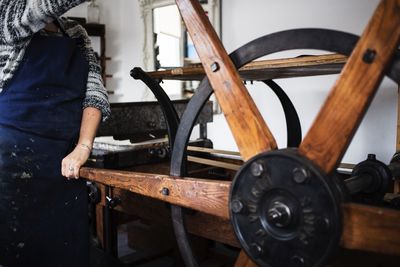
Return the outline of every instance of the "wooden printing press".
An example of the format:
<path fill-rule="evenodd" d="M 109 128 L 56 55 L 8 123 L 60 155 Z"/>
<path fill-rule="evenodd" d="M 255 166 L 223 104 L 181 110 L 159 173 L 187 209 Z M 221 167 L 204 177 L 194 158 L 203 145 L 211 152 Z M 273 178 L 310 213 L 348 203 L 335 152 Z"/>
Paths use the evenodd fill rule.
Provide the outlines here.
<path fill-rule="evenodd" d="M 340 162 L 384 75 L 398 83 L 400 79 L 400 0 L 382 0 L 361 37 L 333 30 L 315 29 L 297 29 L 266 35 L 247 44 L 228 55 L 196 0 L 177 0 L 176 2 L 202 62 L 203 67 L 148 73 L 136 68 L 130 74 L 146 83 L 160 102 L 168 129 L 168 144 L 162 143 L 170 162 L 159 168 L 161 162 L 130 167 L 126 170 L 115 170 L 96 168 L 81 168 L 81 176 L 96 183 L 98 190 L 96 212 L 96 231 L 101 245 L 108 254 L 116 256 L 115 232 L 118 221 L 125 221 L 139 218 L 148 223 L 141 234 L 138 228 L 132 230 L 132 243 L 152 243 L 155 252 L 172 254 L 179 249 L 182 261 L 175 261 L 175 266 L 284 266 L 399 266 L 400 245 L 399 176 L 399 155 L 395 154 L 390 163 L 381 163 L 371 153 L 366 160 L 354 166 L 345 165 Z M 282 89 L 270 79 L 276 78 L 334 73 L 342 72 L 308 133 L 303 138 L 296 111 Z M 216 95 L 240 151 L 240 157 L 234 153 L 212 150 L 210 141 L 201 140 L 194 144 L 187 143 L 194 125 L 212 93 Z M 245 88 L 242 80 L 261 80 L 277 94 L 285 111 L 288 135 L 288 148 L 278 149 L 274 138 Z M 178 116 L 173 105 L 160 88 L 159 79 L 201 79 L 207 75 L 187 105 L 182 115 Z M 341 54 L 268 62 L 255 60 L 268 54 L 291 49 L 316 49 Z M 173 232 L 178 246 L 167 243 Z M 115 210 L 131 215 L 130 219 L 123 216 L 116 217 Z M 113 129 L 117 135 L 124 126 L 116 124 Z M 96 188 L 92 185 L 91 195 L 96 202 Z M 156 250 L 164 246 L 167 250 Z"/>

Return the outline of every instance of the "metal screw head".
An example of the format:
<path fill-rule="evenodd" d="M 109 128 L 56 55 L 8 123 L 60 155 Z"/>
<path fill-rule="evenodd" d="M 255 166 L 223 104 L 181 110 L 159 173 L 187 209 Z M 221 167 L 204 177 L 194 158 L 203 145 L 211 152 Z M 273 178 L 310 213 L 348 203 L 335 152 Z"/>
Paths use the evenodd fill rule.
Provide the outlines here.
<path fill-rule="evenodd" d="M 231 208 L 234 213 L 238 213 L 242 211 L 244 207 L 243 203 L 239 200 L 233 200 L 231 203 Z"/>
<path fill-rule="evenodd" d="M 278 221 L 278 220 L 282 215 L 276 208 L 272 208 L 274 209 L 269 210 L 268 215 L 268 221 L 272 222 L 274 223 Z"/>
<path fill-rule="evenodd" d="M 162 195 L 166 196 L 170 195 L 168 194 L 170 193 L 168 188 L 164 187 L 164 189 L 163 187 L 161 191 Z"/>
<path fill-rule="evenodd" d="M 290 224 L 292 215 L 289 207 L 286 205 L 280 202 L 275 202 L 271 208 L 267 211 L 267 221 L 275 226 L 280 227 L 284 227 Z"/>
<path fill-rule="evenodd" d="M 260 257 L 261 256 L 263 251 L 261 247 L 258 244 L 254 243 L 250 245 L 250 251 L 252 255 L 256 258 Z"/>
<path fill-rule="evenodd" d="M 123 202 L 122 201 L 120 198 L 116 197 L 106 197 L 106 199 L 108 202 L 108 204 L 110 208 L 114 208 Z"/>
<path fill-rule="evenodd" d="M 295 168 L 293 171 L 293 180 L 297 183 L 301 184 L 306 182 L 309 178 L 309 173 L 306 169 L 302 168 Z"/>
<path fill-rule="evenodd" d="M 250 167 L 250 172 L 251 170 L 252 175 L 258 177 L 262 175 L 264 171 L 264 169 L 263 165 L 257 162 L 253 162 Z"/>
<path fill-rule="evenodd" d="M 371 64 L 375 59 L 377 54 L 375 50 L 371 49 L 367 49 L 364 54 L 363 57 L 363 61 L 368 64 Z"/>
<path fill-rule="evenodd" d="M 318 231 L 322 233 L 327 233 L 325 232 L 329 231 L 330 226 L 330 222 L 328 218 L 324 217 L 317 218 L 315 225 Z"/>
<path fill-rule="evenodd" d="M 216 62 L 215 62 L 211 64 L 211 68 L 212 72 L 217 72 L 220 68 L 219 64 Z"/>
<path fill-rule="evenodd" d="M 296 266 L 304 266 L 305 262 L 304 258 L 298 255 L 294 255 L 291 259 L 291 260 L 295 267 Z"/>

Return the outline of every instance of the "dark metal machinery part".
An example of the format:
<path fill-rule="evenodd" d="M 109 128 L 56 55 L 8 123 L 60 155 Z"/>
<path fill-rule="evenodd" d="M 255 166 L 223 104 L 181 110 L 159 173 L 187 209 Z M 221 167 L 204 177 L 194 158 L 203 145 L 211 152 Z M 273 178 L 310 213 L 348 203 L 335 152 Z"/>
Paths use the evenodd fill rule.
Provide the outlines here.
<path fill-rule="evenodd" d="M 242 247 L 255 263 L 261 266 L 278 266 L 282 267 L 309 266 L 323 266 L 337 248 L 341 237 L 342 227 L 341 203 L 344 198 L 340 189 L 344 183 L 338 179 L 327 176 L 317 168 L 309 160 L 297 153 L 296 149 L 286 149 L 267 152 L 257 155 L 245 163 L 237 173 L 231 187 L 230 202 L 230 216 L 234 230 Z"/>
<path fill-rule="evenodd" d="M 346 186 L 352 196 L 352 200 L 358 202 L 369 204 L 382 204 L 384 199 L 385 194 L 390 191 L 393 187 L 393 180 L 392 173 L 387 165 L 377 160 L 375 154 L 369 154 L 367 159 L 361 162 L 355 166 L 352 172 L 352 178 L 345 180 Z"/>
<path fill-rule="evenodd" d="M 356 165 L 353 170 L 352 177 L 343 182 L 335 176 L 329 177 L 314 167 L 312 163 L 292 149 L 262 153 L 246 162 L 238 172 L 232 185 L 230 199 L 230 215 L 235 232 L 243 248 L 254 261 L 261 266 L 323 266 L 338 246 L 341 235 L 341 203 L 348 199 L 347 193 L 353 194 L 353 200 L 369 204 L 382 204 L 384 195 L 392 189 L 392 174 L 387 165 L 375 159 L 375 155 L 369 154 L 366 160 Z"/>
<path fill-rule="evenodd" d="M 103 222 L 105 230 L 104 233 L 104 244 L 105 250 L 108 255 L 113 257 L 116 259 L 118 258 L 117 233 L 117 229 L 113 225 L 114 216 L 113 211 L 114 208 L 121 203 L 121 199 L 112 197 L 111 193 L 111 189 L 109 186 L 105 186 L 105 191 L 106 203 L 104 209 L 104 215 Z"/>
<path fill-rule="evenodd" d="M 359 38 L 355 35 L 339 31 L 323 29 L 295 29 L 275 33 L 261 37 L 250 42 L 233 52 L 230 56 L 236 67 L 242 66 L 256 59 L 269 54 L 286 50 L 301 49 L 308 49 L 323 50 L 338 53 L 349 56 Z M 186 110 L 181 119 L 172 153 L 171 171 L 171 175 L 181 176 L 185 175 L 184 168 L 186 157 L 186 147 L 195 122 L 203 106 L 212 93 L 212 89 L 206 77 L 201 83 L 197 91 L 189 103 Z M 185 228 L 182 211 L 180 207 L 174 206 L 172 210 L 173 224 L 180 250 L 185 262 L 186 266 L 193 267 L 198 265 L 194 257 Z M 398 50 L 395 54 L 392 65 L 388 69 L 387 76 L 399 84 L 400 80 L 400 53 Z"/>
<path fill-rule="evenodd" d="M 131 76 L 135 79 L 139 79 L 145 83 L 153 93 L 160 104 L 165 118 L 167 127 L 170 147 L 172 148 L 173 146 L 179 123 L 179 118 L 175 109 L 170 99 L 158 82 L 145 73 L 141 68 L 137 67 L 131 70 Z"/>
<path fill-rule="evenodd" d="M 282 105 L 286 120 L 287 138 L 287 147 L 298 147 L 301 141 L 302 137 L 301 126 L 299 117 L 293 104 L 290 99 L 281 87 L 277 83 L 272 80 L 266 80 L 262 82 L 264 82 L 276 95 L 280 101 Z"/>

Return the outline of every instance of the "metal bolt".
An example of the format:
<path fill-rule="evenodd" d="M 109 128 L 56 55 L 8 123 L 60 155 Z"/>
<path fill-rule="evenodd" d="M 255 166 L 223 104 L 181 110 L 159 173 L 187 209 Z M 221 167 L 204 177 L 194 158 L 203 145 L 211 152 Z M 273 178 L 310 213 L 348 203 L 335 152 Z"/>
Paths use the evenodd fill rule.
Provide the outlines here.
<path fill-rule="evenodd" d="M 234 213 L 238 213 L 242 211 L 244 207 L 243 203 L 239 200 L 233 200 L 231 203 L 231 208 Z"/>
<path fill-rule="evenodd" d="M 274 225 L 278 227 L 284 227 L 290 224 L 291 220 L 291 212 L 288 206 L 280 202 L 275 202 L 272 207 L 268 210 L 267 215 L 267 220 L 269 223 Z"/>
<path fill-rule="evenodd" d="M 293 178 L 295 182 L 301 184 L 306 182 L 309 178 L 309 173 L 306 169 L 302 168 L 295 168 L 293 171 Z"/>
<path fill-rule="evenodd" d="M 255 243 L 254 243 L 250 245 L 250 253 L 254 256 L 252 257 L 258 258 L 260 257 L 263 251 L 261 247 Z"/>
<path fill-rule="evenodd" d="M 212 72 L 217 72 L 220 68 L 219 64 L 216 62 L 215 62 L 211 64 L 211 68 Z"/>
<path fill-rule="evenodd" d="M 364 54 L 363 57 L 363 61 L 368 64 L 371 64 L 375 59 L 377 54 L 375 50 L 371 49 L 367 49 Z"/>
<path fill-rule="evenodd" d="M 110 208 L 114 208 L 123 202 L 122 201 L 120 198 L 116 197 L 112 197 L 106 196 L 106 199 L 108 203 L 108 205 Z"/>
<path fill-rule="evenodd" d="M 368 155 L 367 159 L 370 160 L 376 160 L 376 155 L 374 154 L 368 154 Z"/>
<path fill-rule="evenodd" d="M 319 232 L 324 233 L 328 231 L 330 227 L 330 223 L 329 219 L 325 217 L 326 218 L 322 217 L 321 219 L 321 217 L 317 219 L 316 223 L 316 227 Z"/>
<path fill-rule="evenodd" d="M 147 126 L 150 128 L 155 128 L 156 127 L 156 123 L 152 121 L 148 122 L 147 121 Z"/>
<path fill-rule="evenodd" d="M 251 170 L 252 175 L 257 177 L 261 176 L 264 171 L 264 169 L 263 165 L 257 162 L 253 162 L 250 167 L 250 172 Z"/>
<path fill-rule="evenodd" d="M 304 258 L 298 255 L 294 255 L 291 259 L 291 260 L 295 265 L 296 266 L 304 266 L 305 262 Z"/>
<path fill-rule="evenodd" d="M 263 229 L 261 228 L 257 230 L 255 234 L 258 236 L 265 236 L 266 235 L 266 231 Z"/>
<path fill-rule="evenodd" d="M 162 195 L 167 196 L 170 194 L 169 189 L 165 187 L 161 190 Z"/>
<path fill-rule="evenodd" d="M 279 221 L 279 220 L 282 216 L 282 215 L 278 210 L 274 208 L 274 209 L 269 210 L 268 215 L 268 221 L 273 222 L 271 223 L 275 223 Z"/>

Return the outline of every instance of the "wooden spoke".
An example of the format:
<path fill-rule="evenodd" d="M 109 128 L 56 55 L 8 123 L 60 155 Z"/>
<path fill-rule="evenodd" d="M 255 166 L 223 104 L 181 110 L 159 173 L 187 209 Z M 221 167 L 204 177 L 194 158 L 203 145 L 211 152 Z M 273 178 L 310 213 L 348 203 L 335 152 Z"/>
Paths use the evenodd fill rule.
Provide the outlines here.
<path fill-rule="evenodd" d="M 345 152 L 369 105 L 384 74 L 385 67 L 389 64 L 393 54 L 398 45 L 400 36 L 400 0 L 382 0 L 367 27 L 346 64 L 342 72 L 340 77 L 334 86 L 323 107 L 313 124 L 309 132 L 301 144 L 299 149 L 300 153 L 307 157 L 327 173 L 330 173 L 338 164 Z"/>
<path fill-rule="evenodd" d="M 252 262 L 244 251 L 245 250 L 241 250 L 238 258 L 235 263 L 234 267 L 250 267 L 257 266 L 256 264 Z"/>
<path fill-rule="evenodd" d="M 255 104 L 244 86 L 238 73 L 202 8 L 197 0 L 175 0 L 191 37 L 216 96 L 226 118 L 242 156 L 246 160 L 255 155 L 261 152 L 277 148 L 276 141 L 265 123 Z"/>

